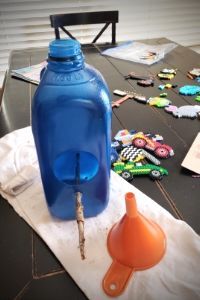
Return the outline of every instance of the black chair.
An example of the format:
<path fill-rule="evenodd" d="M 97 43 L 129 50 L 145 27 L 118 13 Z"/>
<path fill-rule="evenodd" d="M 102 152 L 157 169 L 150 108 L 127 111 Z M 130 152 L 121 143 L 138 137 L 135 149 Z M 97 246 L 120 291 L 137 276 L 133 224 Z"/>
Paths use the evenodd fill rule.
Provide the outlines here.
<path fill-rule="evenodd" d="M 50 17 L 51 27 L 54 28 L 55 32 L 56 39 L 60 39 L 60 35 L 59 28 L 63 30 L 70 38 L 75 39 L 77 39 L 65 28 L 63 27 L 67 26 L 75 25 L 94 24 L 100 24 L 105 23 L 104 27 L 101 30 L 96 36 L 91 43 L 95 43 L 110 24 L 112 24 L 112 44 L 116 44 L 116 23 L 118 23 L 118 11 L 101 11 L 99 12 L 86 12 L 80 13 L 64 14 L 50 15 Z"/>

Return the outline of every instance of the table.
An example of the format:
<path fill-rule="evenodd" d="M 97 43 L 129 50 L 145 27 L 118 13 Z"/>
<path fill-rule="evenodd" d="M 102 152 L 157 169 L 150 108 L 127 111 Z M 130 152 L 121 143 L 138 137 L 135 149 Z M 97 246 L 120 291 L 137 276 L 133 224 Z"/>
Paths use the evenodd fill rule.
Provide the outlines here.
<path fill-rule="evenodd" d="M 181 167 L 181 163 L 193 141 L 200 129 L 200 120 L 176 119 L 162 109 L 142 104 L 129 99 L 118 108 L 113 109 L 112 132 L 113 136 L 121 129 L 125 128 L 140 131 L 149 131 L 161 134 L 164 138 L 165 142 L 173 147 L 175 154 L 172 158 L 162 161 L 162 165 L 168 169 L 169 173 L 162 181 L 151 181 L 147 176 L 135 177 L 133 184 L 171 213 L 174 217 L 185 221 L 198 233 L 200 232 L 199 211 L 199 203 L 200 179 L 192 178 L 191 172 Z M 0 198 L 0 256 L 1 274 L 0 299 L 60 299 L 88 299 L 86 297 L 67 273 L 44 243 L 37 235 L 13 210 L 4 199 Z M 104 76 L 112 93 L 114 89 L 129 90 L 134 89 L 148 97 L 159 95 L 160 91 L 157 87 L 162 83 L 156 76 L 154 87 L 139 87 L 134 80 L 124 80 L 124 76 L 131 71 L 141 74 L 149 74 L 156 75 L 162 68 L 178 68 L 177 74 L 173 82 L 180 86 L 195 83 L 185 76 L 190 69 L 200 66 L 200 56 L 191 50 L 178 46 L 161 61 L 151 66 L 144 65 L 102 56 L 100 51 L 112 45 L 107 44 L 103 45 L 84 45 L 83 50 L 87 62 L 97 68 Z M 3 100 L 3 105 L 0 114 L 0 137 L 14 130 L 30 125 L 30 103 L 37 86 L 10 77 L 11 70 L 39 63 L 45 59 L 47 50 L 43 48 L 25 49 L 13 51 L 10 57 L 9 70 Z M 172 100 L 174 105 L 196 104 L 192 96 L 181 96 L 176 89 L 167 90 L 168 98 Z M 146 40 L 145 43 L 161 44 L 169 41 L 163 38 L 151 40 Z M 113 95 L 113 100 L 118 100 L 118 96 Z"/>

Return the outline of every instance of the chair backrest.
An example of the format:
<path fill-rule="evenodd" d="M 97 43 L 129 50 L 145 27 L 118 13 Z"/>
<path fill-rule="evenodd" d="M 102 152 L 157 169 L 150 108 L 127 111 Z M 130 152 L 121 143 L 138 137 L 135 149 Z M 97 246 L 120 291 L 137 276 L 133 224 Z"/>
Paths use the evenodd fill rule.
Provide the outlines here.
<path fill-rule="evenodd" d="M 63 27 L 67 26 L 75 25 L 94 24 L 101 24 L 105 23 L 104 27 L 101 30 L 96 36 L 91 43 L 95 43 L 97 40 L 111 23 L 112 25 L 112 43 L 115 44 L 116 42 L 116 23 L 118 23 L 118 11 L 101 11 L 99 12 L 84 12 L 80 13 L 64 14 L 50 15 L 50 17 L 51 27 L 54 28 L 55 32 L 56 39 L 60 39 L 60 35 L 59 28 L 63 30 L 70 38 L 75 39 L 77 39 L 65 28 Z"/>
<path fill-rule="evenodd" d="M 1 108 L 3 96 L 5 87 L 5 85 L 7 77 L 7 70 L 6 70 L 3 81 L 2 86 L 2 88 L 0 88 L 0 110 L 1 112 Z"/>

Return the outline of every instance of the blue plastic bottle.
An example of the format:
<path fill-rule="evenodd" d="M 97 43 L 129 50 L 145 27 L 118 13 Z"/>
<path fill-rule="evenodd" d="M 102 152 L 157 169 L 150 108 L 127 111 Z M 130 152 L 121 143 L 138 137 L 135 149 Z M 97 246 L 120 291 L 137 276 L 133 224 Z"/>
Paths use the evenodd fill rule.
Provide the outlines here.
<path fill-rule="evenodd" d="M 34 96 L 32 106 L 32 127 L 39 163 L 42 181 L 45 195 L 49 210 L 53 216 L 63 219 L 75 219 L 76 214 L 75 205 L 75 193 L 78 191 L 82 193 L 82 201 L 84 208 L 84 216 L 87 217 L 95 216 L 104 210 L 108 202 L 109 196 L 110 158 L 111 130 L 111 117 L 110 94 L 106 83 L 101 74 L 95 69 L 85 63 L 79 42 L 71 39 L 52 41 L 49 46 L 48 64 L 42 75 L 41 81 Z"/>

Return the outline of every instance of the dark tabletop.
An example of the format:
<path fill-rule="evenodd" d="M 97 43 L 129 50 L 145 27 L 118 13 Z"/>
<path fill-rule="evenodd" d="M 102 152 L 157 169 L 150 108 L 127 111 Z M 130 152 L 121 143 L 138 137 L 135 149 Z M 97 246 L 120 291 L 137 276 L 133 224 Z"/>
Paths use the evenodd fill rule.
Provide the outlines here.
<path fill-rule="evenodd" d="M 113 137 L 121 128 L 132 129 L 139 131 L 158 133 L 164 137 L 164 141 L 174 149 L 175 155 L 169 159 L 162 161 L 162 166 L 168 169 L 170 175 L 164 177 L 162 181 L 153 181 L 145 176 L 135 177 L 133 184 L 167 210 L 176 218 L 186 221 L 196 232 L 200 232 L 199 212 L 200 200 L 200 179 L 193 178 L 191 172 L 181 167 L 181 163 L 200 129 L 200 120 L 177 119 L 164 111 L 164 109 L 142 104 L 129 99 L 118 108 L 113 109 L 112 130 Z M 0 264 L 1 268 L 0 277 L 0 299 L 4 300 L 11 299 L 40 299 L 44 300 L 67 299 L 87 299 L 71 278 L 37 234 L 16 213 L 3 198 L 0 198 Z M 111 45 L 84 45 L 83 50 L 87 62 L 99 70 L 105 78 L 110 88 L 111 92 L 116 89 L 127 90 L 135 90 L 147 96 L 158 96 L 160 92 L 158 86 L 163 83 L 156 77 L 154 87 L 141 87 L 133 80 L 124 81 L 124 76 L 131 71 L 145 75 L 151 74 L 156 76 L 162 68 L 173 68 L 178 69 L 176 76 L 170 83 L 177 83 L 179 87 L 186 84 L 196 84 L 187 77 L 187 72 L 193 68 L 200 66 L 200 56 L 191 50 L 178 46 L 161 61 L 151 66 L 111 58 L 100 55 L 100 51 Z M 9 71 L 4 93 L 2 109 L 0 113 L 0 137 L 14 130 L 30 125 L 30 103 L 36 89 L 35 85 L 19 80 L 10 77 L 10 70 L 28 66 L 39 63 L 46 58 L 47 50 L 42 48 L 13 51 L 10 57 Z M 169 99 L 177 106 L 192 104 L 199 104 L 194 101 L 194 96 L 181 96 L 176 88 L 167 91 Z M 161 44 L 167 42 L 166 38 L 144 41 L 146 43 Z M 113 100 L 120 98 L 113 95 Z"/>

